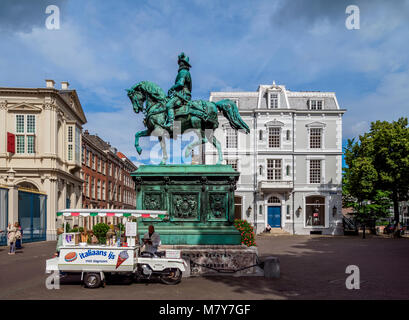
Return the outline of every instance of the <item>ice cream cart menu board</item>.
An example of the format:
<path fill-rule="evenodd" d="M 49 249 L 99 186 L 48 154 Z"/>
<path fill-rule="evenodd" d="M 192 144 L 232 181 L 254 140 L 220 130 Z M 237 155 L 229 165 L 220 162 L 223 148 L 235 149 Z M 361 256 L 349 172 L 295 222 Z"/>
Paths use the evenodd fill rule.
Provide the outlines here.
<path fill-rule="evenodd" d="M 134 262 L 134 249 L 116 248 L 118 249 L 108 248 L 105 249 L 101 248 L 86 248 L 82 249 L 76 248 L 65 248 L 60 250 L 60 259 L 59 264 L 63 264 L 65 265 L 69 264 L 78 265 L 109 265 L 114 267 L 114 269 L 120 269 L 121 266 L 133 266 Z"/>

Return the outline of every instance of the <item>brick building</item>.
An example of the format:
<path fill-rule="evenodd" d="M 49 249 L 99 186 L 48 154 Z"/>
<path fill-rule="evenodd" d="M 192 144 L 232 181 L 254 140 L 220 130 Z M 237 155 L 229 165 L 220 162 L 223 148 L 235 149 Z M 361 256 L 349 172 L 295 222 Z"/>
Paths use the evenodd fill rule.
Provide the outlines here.
<path fill-rule="evenodd" d="M 125 155 L 96 135 L 90 135 L 87 129 L 82 136 L 82 170 L 81 174 L 84 181 L 82 201 L 83 208 L 108 209 L 135 209 L 136 199 L 134 182 L 131 178 L 130 173 L 138 169 Z M 90 221 L 91 225 L 97 221 Z"/>

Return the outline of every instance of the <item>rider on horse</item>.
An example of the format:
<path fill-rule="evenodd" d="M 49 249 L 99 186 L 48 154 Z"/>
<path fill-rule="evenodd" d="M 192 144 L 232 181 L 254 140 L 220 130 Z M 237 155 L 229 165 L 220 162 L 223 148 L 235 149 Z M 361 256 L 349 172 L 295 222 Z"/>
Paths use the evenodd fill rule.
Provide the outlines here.
<path fill-rule="evenodd" d="M 166 104 L 167 117 L 167 121 L 164 127 L 168 129 L 173 130 L 174 117 L 174 109 L 187 103 L 191 100 L 192 81 L 191 76 L 189 70 L 192 67 L 189 63 L 189 58 L 182 52 L 178 57 L 178 62 L 179 68 L 175 83 L 168 91 L 168 95 L 170 99 Z"/>

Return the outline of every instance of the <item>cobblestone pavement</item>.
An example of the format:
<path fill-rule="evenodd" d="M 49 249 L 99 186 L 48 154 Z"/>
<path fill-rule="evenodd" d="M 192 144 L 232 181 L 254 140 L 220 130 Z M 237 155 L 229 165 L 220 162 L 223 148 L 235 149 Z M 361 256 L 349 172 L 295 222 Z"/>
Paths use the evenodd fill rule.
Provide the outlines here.
<path fill-rule="evenodd" d="M 369 236 L 365 240 L 355 236 L 346 237 L 303 236 L 257 236 L 257 243 L 260 256 L 278 256 L 281 264 L 281 279 L 266 279 L 262 277 L 243 277 L 221 276 L 185 278 L 177 286 L 167 286 L 160 283 L 135 283 L 128 285 L 117 283 L 107 284 L 107 287 L 92 290 L 84 288 L 77 282 L 64 282 L 59 290 L 47 290 L 45 286 L 45 260 L 51 256 L 55 248 L 55 242 L 46 242 L 25 244 L 23 250 L 12 256 L 7 255 L 7 247 L 0 247 L 0 299 L 148 299 L 179 299 L 183 300 L 200 299 L 210 300 L 225 299 L 409 299 L 409 238 L 397 239 Z M 359 290 L 347 290 L 344 282 L 348 276 L 344 271 L 349 264 L 359 266 L 361 282 Z"/>

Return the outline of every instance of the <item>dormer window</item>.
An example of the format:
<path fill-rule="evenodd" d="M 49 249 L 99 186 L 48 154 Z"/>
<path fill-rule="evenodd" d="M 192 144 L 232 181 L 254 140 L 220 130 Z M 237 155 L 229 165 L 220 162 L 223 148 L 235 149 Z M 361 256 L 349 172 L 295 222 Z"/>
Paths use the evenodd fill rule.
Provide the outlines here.
<path fill-rule="evenodd" d="M 268 105 L 269 109 L 277 109 L 279 105 L 279 96 L 277 92 L 270 92 L 269 95 L 269 103 Z"/>
<path fill-rule="evenodd" d="M 323 100 L 309 100 L 309 106 L 310 110 L 322 110 L 323 108 Z"/>

